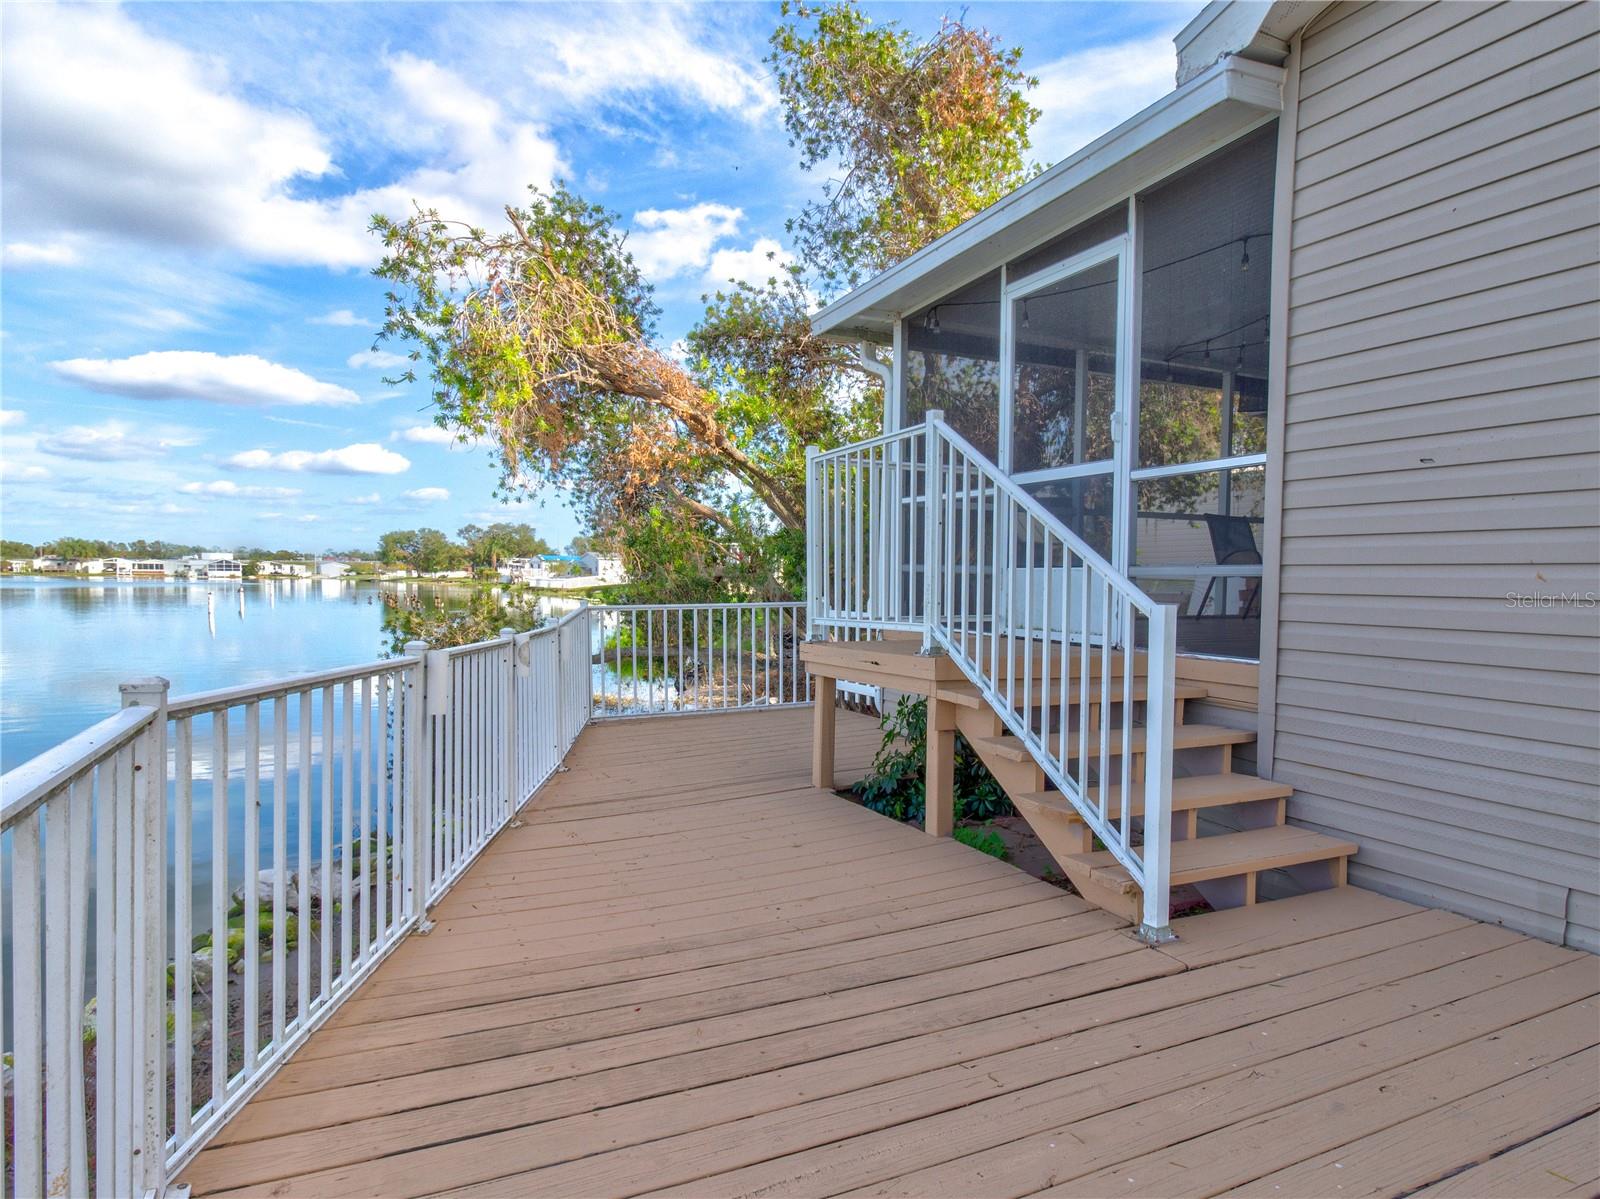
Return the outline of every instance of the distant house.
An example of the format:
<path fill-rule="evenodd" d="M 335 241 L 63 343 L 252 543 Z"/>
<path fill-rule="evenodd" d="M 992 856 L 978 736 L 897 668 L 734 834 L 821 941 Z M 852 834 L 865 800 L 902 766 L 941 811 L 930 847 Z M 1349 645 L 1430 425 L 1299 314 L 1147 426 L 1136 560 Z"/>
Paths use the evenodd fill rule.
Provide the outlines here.
<path fill-rule="evenodd" d="M 113 574 L 119 577 L 124 577 L 131 574 L 133 563 L 131 559 L 122 557 L 105 558 L 102 573 Z"/>
<path fill-rule="evenodd" d="M 586 573 L 596 577 L 604 584 L 620 583 L 626 581 L 626 576 L 621 558 L 617 556 L 597 554 L 590 552 L 581 556 Z"/>
<path fill-rule="evenodd" d="M 517 557 L 506 560 L 498 569 L 500 581 L 510 583 L 530 583 L 542 582 L 552 577 L 551 564 L 539 557 Z"/>
<path fill-rule="evenodd" d="M 69 564 L 69 568 L 73 573 L 88 574 L 100 574 L 105 572 L 105 560 L 101 558 L 84 558 L 80 559 L 72 559 Z"/>
<path fill-rule="evenodd" d="M 61 557 L 52 555 L 42 555 L 32 559 L 32 569 L 37 571 L 54 573 L 65 571 L 67 567 L 66 560 Z"/>
<path fill-rule="evenodd" d="M 130 563 L 129 574 L 136 577 L 164 577 L 174 572 L 172 564 L 165 560 L 159 559 L 135 559 Z"/>
<path fill-rule="evenodd" d="M 269 561 L 263 560 L 256 563 L 256 572 L 259 577 L 308 578 L 312 572 L 311 566 L 304 562 Z"/>
<path fill-rule="evenodd" d="M 4 570 L 9 573 L 22 573 L 31 571 L 33 568 L 32 559 L 11 559 L 4 562 Z"/>
<path fill-rule="evenodd" d="M 316 564 L 316 572 L 319 577 L 335 579 L 344 577 L 351 573 L 352 567 L 346 562 L 330 559 L 319 559 Z"/>

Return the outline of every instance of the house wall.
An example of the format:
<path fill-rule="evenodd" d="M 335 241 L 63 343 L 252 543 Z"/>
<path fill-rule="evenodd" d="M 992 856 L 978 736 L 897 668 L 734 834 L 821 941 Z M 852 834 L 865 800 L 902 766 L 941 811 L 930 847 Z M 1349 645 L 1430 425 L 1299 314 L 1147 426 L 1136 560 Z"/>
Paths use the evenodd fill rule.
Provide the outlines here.
<path fill-rule="evenodd" d="M 1293 821 L 1360 840 L 1352 882 L 1594 950 L 1600 943 L 1600 608 L 1579 601 L 1520 607 L 1506 596 L 1600 593 L 1600 293 L 1600 73 L 1600 4 L 1333 4 L 1304 32 L 1288 83 L 1292 219 L 1287 261 L 1287 349 L 1281 434 L 1281 539 L 1267 566 L 1276 569 L 1275 645 L 1262 686 L 1271 774 L 1295 786 Z"/>

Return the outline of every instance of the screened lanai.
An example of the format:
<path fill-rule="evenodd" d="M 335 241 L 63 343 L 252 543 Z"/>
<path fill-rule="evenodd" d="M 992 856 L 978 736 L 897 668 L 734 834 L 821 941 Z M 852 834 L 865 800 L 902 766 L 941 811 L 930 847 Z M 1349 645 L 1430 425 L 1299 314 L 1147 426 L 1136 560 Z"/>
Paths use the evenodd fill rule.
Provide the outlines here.
<path fill-rule="evenodd" d="M 1179 648 L 1185 652 L 1244 658 L 1259 657 L 1264 499 L 1275 122 L 1268 122 L 1230 143 L 906 315 L 900 329 L 903 367 L 897 425 L 915 422 L 932 408 L 1149 594 L 1180 607 Z"/>

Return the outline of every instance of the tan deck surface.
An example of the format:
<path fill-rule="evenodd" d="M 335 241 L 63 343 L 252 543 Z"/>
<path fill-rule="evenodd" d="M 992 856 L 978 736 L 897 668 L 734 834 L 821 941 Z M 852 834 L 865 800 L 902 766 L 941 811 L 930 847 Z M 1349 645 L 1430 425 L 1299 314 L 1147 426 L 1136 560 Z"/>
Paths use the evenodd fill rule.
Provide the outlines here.
<path fill-rule="evenodd" d="M 435 932 L 405 943 L 184 1173 L 198 1194 L 587 1196 L 805 1194 L 976 1195 L 1368 1195 L 1591 1195 L 1600 1187 L 1600 961 L 1499 929 L 1349 889 L 1189 919 L 1176 945 L 1149 950 L 1080 900 L 958 844 L 931 839 L 808 786 L 808 711 L 600 723 L 583 734 L 569 765 L 439 905 Z M 839 714 L 839 778 L 858 776 L 878 738 L 872 720 Z"/>

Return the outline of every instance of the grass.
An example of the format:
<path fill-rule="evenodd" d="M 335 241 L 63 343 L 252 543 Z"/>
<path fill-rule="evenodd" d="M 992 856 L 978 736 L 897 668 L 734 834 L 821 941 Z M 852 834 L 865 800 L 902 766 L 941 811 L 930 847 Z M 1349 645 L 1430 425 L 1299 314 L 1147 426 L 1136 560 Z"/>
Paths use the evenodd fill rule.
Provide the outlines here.
<path fill-rule="evenodd" d="M 1009 856 L 1009 852 L 1002 838 L 994 830 L 981 826 L 963 826 L 955 829 L 953 835 L 956 841 L 1001 860 L 1005 860 Z"/>

